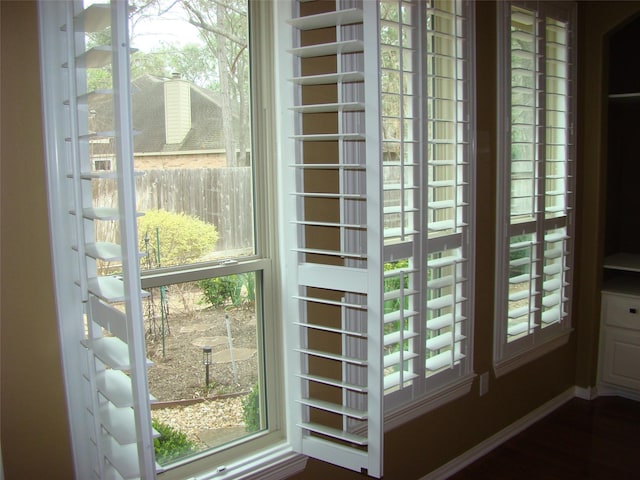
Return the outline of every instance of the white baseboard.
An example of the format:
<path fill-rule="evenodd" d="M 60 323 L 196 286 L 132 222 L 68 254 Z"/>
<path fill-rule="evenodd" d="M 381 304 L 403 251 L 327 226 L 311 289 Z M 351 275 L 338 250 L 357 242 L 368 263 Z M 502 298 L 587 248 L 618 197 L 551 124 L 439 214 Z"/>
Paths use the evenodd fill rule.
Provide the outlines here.
<path fill-rule="evenodd" d="M 604 384 L 600 383 L 597 388 L 597 392 L 599 396 L 617 396 L 631 400 L 640 401 L 640 392 L 630 389 L 624 387 Z"/>
<path fill-rule="evenodd" d="M 575 397 L 586 400 L 592 400 L 598 396 L 598 390 L 594 387 L 583 387 L 575 386 Z"/>
<path fill-rule="evenodd" d="M 579 396 L 577 392 L 577 387 L 572 387 L 544 404 L 495 434 L 470 449 L 461 455 L 423 477 L 419 480 L 444 480 L 456 473 L 491 451 L 503 443 L 543 418 L 576 396 Z"/>

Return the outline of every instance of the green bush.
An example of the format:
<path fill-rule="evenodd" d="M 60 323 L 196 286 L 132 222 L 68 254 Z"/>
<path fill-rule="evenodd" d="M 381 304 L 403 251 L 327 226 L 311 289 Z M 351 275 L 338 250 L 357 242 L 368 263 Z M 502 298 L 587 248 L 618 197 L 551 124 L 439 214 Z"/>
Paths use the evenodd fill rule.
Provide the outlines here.
<path fill-rule="evenodd" d="M 260 416 L 260 410 L 259 385 L 255 384 L 250 393 L 244 398 L 242 403 L 243 409 L 243 418 L 247 432 L 254 432 L 259 431 L 261 427 Z"/>
<path fill-rule="evenodd" d="M 203 300 L 212 306 L 216 307 L 230 304 L 236 307 L 255 301 L 255 273 L 250 272 L 236 275 L 231 275 L 209 279 L 205 279 L 198 282 L 199 287 L 203 290 Z"/>
<path fill-rule="evenodd" d="M 160 437 L 154 439 L 154 446 L 156 461 L 161 464 L 167 464 L 174 460 L 192 453 L 196 453 L 197 449 L 196 444 L 187 438 L 186 434 L 177 430 L 170 426 L 153 419 L 152 424 L 153 428 L 160 433 Z"/>
<path fill-rule="evenodd" d="M 205 279 L 198 282 L 199 287 L 203 290 L 204 301 L 215 307 L 224 305 L 229 302 L 234 303 L 234 299 L 239 299 L 242 285 L 238 280 L 237 275 L 228 275 L 230 276 L 220 277 L 209 279 Z"/>
<path fill-rule="evenodd" d="M 169 266 L 190 263 L 198 260 L 204 255 L 212 252 L 218 239 L 218 234 L 214 225 L 208 224 L 194 216 L 162 210 L 150 210 L 138 219 L 138 226 L 140 250 L 147 253 L 156 266 Z M 145 237 L 149 241 L 146 245 Z"/>

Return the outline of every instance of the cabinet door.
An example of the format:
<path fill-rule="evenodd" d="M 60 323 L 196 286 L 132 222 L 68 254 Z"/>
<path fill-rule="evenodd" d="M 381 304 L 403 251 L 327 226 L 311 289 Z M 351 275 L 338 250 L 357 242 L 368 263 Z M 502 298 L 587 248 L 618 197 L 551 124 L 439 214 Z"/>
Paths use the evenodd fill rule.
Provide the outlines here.
<path fill-rule="evenodd" d="M 604 361 L 602 375 L 602 380 L 605 382 L 629 388 L 640 391 L 640 332 L 626 330 L 614 328 L 607 328 L 604 332 Z"/>

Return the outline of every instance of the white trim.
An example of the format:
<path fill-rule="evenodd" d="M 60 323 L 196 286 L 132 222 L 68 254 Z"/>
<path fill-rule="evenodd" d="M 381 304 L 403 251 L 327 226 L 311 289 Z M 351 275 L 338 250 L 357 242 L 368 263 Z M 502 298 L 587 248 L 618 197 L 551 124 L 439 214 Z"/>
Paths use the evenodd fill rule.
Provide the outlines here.
<path fill-rule="evenodd" d="M 418 480 L 445 480 L 488 453 L 505 442 L 545 417 L 575 397 L 575 387 L 572 387 L 535 409 L 498 432 L 437 469 L 422 477 Z"/>
<path fill-rule="evenodd" d="M 473 373 L 459 379 L 453 383 L 437 390 L 431 394 L 412 401 L 390 411 L 385 414 L 384 423 L 384 431 L 386 432 L 417 418 L 441 406 L 467 394 L 470 392 L 474 380 L 477 375 Z"/>
<path fill-rule="evenodd" d="M 497 196 L 496 251 L 495 276 L 497 280 L 494 297 L 495 309 L 493 349 L 494 353 L 494 368 L 497 376 L 507 373 L 528 362 L 533 360 L 566 343 L 571 322 L 571 291 L 573 283 L 573 244 L 575 236 L 575 224 L 571 210 L 575 202 L 573 191 L 575 186 L 575 146 L 573 130 L 570 126 L 575 113 L 575 93 L 576 73 L 574 68 L 576 51 L 575 40 L 575 2 L 562 3 L 562 12 L 557 12 L 552 2 L 525 2 L 515 0 L 498 3 L 497 14 L 498 37 L 497 42 L 497 84 L 510 87 L 501 89 L 497 105 L 499 114 L 497 135 L 498 149 L 498 187 Z M 524 222 L 515 222 L 511 217 L 510 203 L 511 167 L 510 153 L 512 120 L 511 115 L 511 99 L 509 91 L 513 87 L 510 73 L 512 69 L 510 35 L 512 5 L 527 9 L 535 22 L 550 15 L 568 22 L 566 48 L 572 57 L 567 60 L 567 80 L 570 86 L 566 96 L 568 103 L 566 110 L 568 120 L 566 150 L 566 193 L 567 211 L 561 218 L 547 219 L 541 212 L 545 209 L 538 205 L 531 220 Z M 529 286 L 535 285 L 528 298 L 534 305 L 530 312 L 535 312 L 536 323 L 527 334 L 514 341 L 508 341 L 508 307 L 510 302 L 508 284 L 510 265 L 510 238 L 519 235 L 533 235 L 538 257 L 534 263 L 542 268 L 546 253 L 545 246 L 548 242 L 562 241 L 549 239 L 546 234 L 550 229 L 565 228 L 567 232 L 564 248 L 563 264 L 567 271 L 553 274 L 561 277 L 560 289 L 563 306 L 557 325 L 541 328 L 541 303 L 543 296 L 543 274 L 533 278 L 529 269 Z M 548 160 L 542 151 L 546 141 L 544 134 L 548 128 L 543 114 L 543 120 L 532 120 L 531 126 L 537 131 L 542 130 L 541 137 L 531 143 L 534 151 L 538 151 L 539 161 L 545 164 Z M 531 34 L 537 43 L 546 43 L 545 29 L 538 33 L 537 29 Z M 545 93 L 535 86 L 535 95 L 544 110 L 546 101 L 537 97 Z M 545 65 L 530 68 L 537 75 L 545 75 Z M 544 191 L 541 180 L 537 179 L 537 189 Z M 541 178 L 547 178 L 543 171 Z"/>
<path fill-rule="evenodd" d="M 598 397 L 598 390 L 594 387 L 583 387 L 575 386 L 575 397 L 585 400 L 592 400 Z"/>
<path fill-rule="evenodd" d="M 599 383 L 595 389 L 596 393 L 594 397 L 599 396 L 617 396 L 628 399 L 636 401 L 640 401 L 640 392 L 630 389 L 619 386 L 615 386 L 603 383 Z"/>
<path fill-rule="evenodd" d="M 257 452 L 249 457 L 249 461 L 246 460 L 227 465 L 219 466 L 213 470 L 201 475 L 191 477 L 187 480 L 206 480 L 210 479 L 221 480 L 280 480 L 300 472 L 305 469 L 308 457 L 294 452 L 287 443 L 283 443 L 275 447 L 262 452 Z"/>
<path fill-rule="evenodd" d="M 573 329 L 569 329 L 560 333 L 558 336 L 543 343 L 535 345 L 528 349 L 520 352 L 510 357 L 494 362 L 494 371 L 497 378 L 512 371 L 519 367 L 545 355 L 555 349 L 565 345 L 568 341 Z"/>

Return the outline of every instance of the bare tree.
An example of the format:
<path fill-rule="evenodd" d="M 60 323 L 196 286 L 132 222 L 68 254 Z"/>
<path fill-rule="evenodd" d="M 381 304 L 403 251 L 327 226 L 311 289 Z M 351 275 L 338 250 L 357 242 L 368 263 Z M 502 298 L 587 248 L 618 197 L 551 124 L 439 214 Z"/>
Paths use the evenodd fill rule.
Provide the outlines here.
<path fill-rule="evenodd" d="M 238 166 L 236 151 L 237 145 L 241 156 L 247 151 L 250 137 L 246 133 L 250 129 L 248 98 L 248 69 L 247 26 L 248 16 L 245 2 L 234 0 L 205 1 L 201 0 L 184 0 L 182 4 L 188 14 L 188 21 L 199 29 L 207 47 L 217 60 L 221 102 L 223 132 L 228 166 Z"/>

